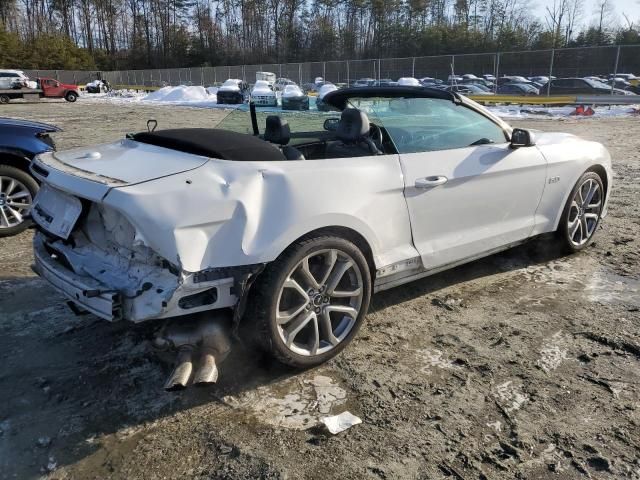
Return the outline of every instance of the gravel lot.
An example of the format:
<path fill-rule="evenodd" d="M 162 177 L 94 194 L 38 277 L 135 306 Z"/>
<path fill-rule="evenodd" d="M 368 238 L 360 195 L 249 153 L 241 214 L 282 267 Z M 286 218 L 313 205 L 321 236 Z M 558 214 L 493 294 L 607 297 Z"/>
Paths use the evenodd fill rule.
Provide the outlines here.
<path fill-rule="evenodd" d="M 320 368 L 304 372 L 289 371 L 238 345 L 221 368 L 221 382 L 214 387 L 167 394 L 161 387 L 170 367 L 152 354 L 148 344 L 153 325 L 110 324 L 90 316 L 74 317 L 61 299 L 31 272 L 31 232 L 0 241 L 0 478 L 286 478 L 416 478 L 433 479 L 640 478 L 640 157 L 640 118 L 628 119 L 536 120 L 512 122 L 518 126 L 571 132 L 603 142 L 611 151 L 617 176 L 609 213 L 592 248 L 581 254 L 563 258 L 544 239 L 375 296 L 371 313 L 358 338 L 341 356 Z M 223 114 L 217 110 L 76 103 L 11 104 L 0 107 L 0 114 L 55 123 L 66 130 L 55 137 L 60 149 L 115 140 L 132 131 L 145 130 L 147 118 L 156 118 L 161 126 L 214 125 Z M 313 426 L 321 416 L 347 410 L 361 417 L 364 423 L 333 437 Z"/>

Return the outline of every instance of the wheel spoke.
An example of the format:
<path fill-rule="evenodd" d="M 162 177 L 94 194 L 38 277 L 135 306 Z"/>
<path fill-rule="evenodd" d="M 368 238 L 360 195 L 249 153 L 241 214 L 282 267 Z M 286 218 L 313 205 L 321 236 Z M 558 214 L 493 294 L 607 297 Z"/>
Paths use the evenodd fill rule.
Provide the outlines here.
<path fill-rule="evenodd" d="M 585 213 L 584 216 L 584 218 L 589 219 L 596 221 L 598 220 L 599 216 L 598 214 L 594 213 Z"/>
<path fill-rule="evenodd" d="M 285 282 L 283 288 L 288 288 L 297 291 L 307 302 L 309 299 L 307 292 L 298 282 L 293 279 L 289 277 Z"/>
<path fill-rule="evenodd" d="M 325 258 L 326 262 L 326 270 L 320 283 L 321 285 L 325 285 L 334 267 L 337 260 L 337 252 L 334 250 L 330 250 Z"/>
<path fill-rule="evenodd" d="M 15 180 L 11 179 L 9 179 L 9 183 L 7 187 L 4 191 L 4 193 L 8 196 L 10 196 L 11 193 L 14 189 L 16 185 L 16 184 Z"/>
<path fill-rule="evenodd" d="M 601 201 L 599 201 L 596 203 L 587 205 L 586 208 L 589 209 L 599 209 L 601 206 Z"/>
<path fill-rule="evenodd" d="M 584 216 L 580 218 L 580 222 L 581 228 L 580 227 L 581 232 L 580 243 L 582 243 L 588 239 L 589 234 L 586 220 Z"/>
<path fill-rule="evenodd" d="M 311 272 L 309 266 L 309 257 L 306 257 L 302 262 L 300 266 L 300 271 L 306 282 L 309 288 L 311 288 L 315 290 L 319 289 L 320 285 L 319 284 Z"/>
<path fill-rule="evenodd" d="M 288 328 L 285 328 L 286 338 L 286 345 L 290 348 L 293 344 L 296 337 L 300 332 L 316 315 L 314 311 L 304 313 L 300 314 L 289 326 Z"/>
<path fill-rule="evenodd" d="M 7 202 L 7 206 L 20 209 L 21 210 L 30 208 L 31 204 L 29 203 L 9 202 Z"/>
<path fill-rule="evenodd" d="M 320 346 L 320 337 L 318 321 L 317 315 L 314 314 L 313 318 L 312 331 L 313 336 L 310 343 L 311 345 L 310 351 L 311 355 L 316 355 Z"/>
<path fill-rule="evenodd" d="M 30 198 L 31 196 L 32 195 L 28 192 L 26 191 L 23 191 L 10 195 L 7 196 L 8 200 L 14 200 L 24 198 Z"/>
<path fill-rule="evenodd" d="M 576 217 L 576 218 L 573 222 L 569 224 L 569 235 L 572 240 L 574 239 L 577 230 L 580 226 L 580 224 L 579 217 Z"/>
<path fill-rule="evenodd" d="M 598 184 L 595 182 L 591 182 L 589 190 L 585 200 L 583 204 L 584 208 L 588 207 L 592 200 L 594 196 L 597 192 L 599 188 Z"/>
<path fill-rule="evenodd" d="M 350 291 L 341 291 L 335 290 L 329 294 L 331 297 L 338 298 L 346 298 L 355 297 L 360 295 L 362 290 L 359 286 L 358 288 L 355 289 Z"/>
<path fill-rule="evenodd" d="M 335 336 L 333 330 L 329 310 L 325 309 L 322 314 L 321 319 L 322 320 L 320 324 L 322 332 L 323 339 L 325 340 L 333 346 L 335 346 L 340 342 Z"/>
<path fill-rule="evenodd" d="M 21 223 L 23 220 L 21 213 L 8 206 L 7 207 L 7 208 L 11 213 L 18 223 Z"/>
<path fill-rule="evenodd" d="M 0 207 L 0 213 L 2 218 L 0 220 L 2 220 L 2 222 L 0 222 L 0 226 L 5 227 L 9 227 L 10 225 L 10 223 L 5 210 L 7 210 L 3 207 Z"/>
<path fill-rule="evenodd" d="M 344 275 L 353 265 L 348 259 L 347 261 L 336 262 L 335 266 L 328 279 L 326 283 L 326 289 L 328 295 L 332 295 L 335 289 Z"/>
<path fill-rule="evenodd" d="M 347 305 L 330 305 L 326 307 L 326 312 L 334 312 L 343 313 L 349 316 L 355 320 L 359 311 L 355 308 Z"/>
<path fill-rule="evenodd" d="M 301 306 L 292 308 L 288 310 L 284 311 L 278 311 L 276 315 L 276 320 L 278 324 L 282 325 L 287 323 L 300 314 L 304 310 L 307 305 L 307 302 L 303 302 Z"/>

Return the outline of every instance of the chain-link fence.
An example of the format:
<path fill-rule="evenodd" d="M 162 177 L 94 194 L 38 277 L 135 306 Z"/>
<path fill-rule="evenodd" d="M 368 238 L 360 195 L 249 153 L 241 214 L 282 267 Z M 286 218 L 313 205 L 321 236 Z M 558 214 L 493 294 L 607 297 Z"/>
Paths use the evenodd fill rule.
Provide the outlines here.
<path fill-rule="evenodd" d="M 633 73 L 640 74 L 640 45 L 539 50 L 530 51 L 396 58 L 275 64 L 222 66 L 167 69 L 128 70 L 104 72 L 90 71 L 34 70 L 24 72 L 31 77 L 52 77 L 66 83 L 84 84 L 101 76 L 112 84 L 125 87 L 159 87 L 169 85 L 218 85 L 228 79 L 240 79 L 253 84 L 258 71 L 274 72 L 277 77 L 288 78 L 302 85 L 314 82 L 317 77 L 339 84 L 349 84 L 359 79 L 383 80 L 387 79 L 396 80 L 402 77 L 448 79 L 450 75 L 474 74 L 478 76 L 490 74 L 498 77 L 507 75 L 559 77 L 608 76 L 612 74 Z"/>

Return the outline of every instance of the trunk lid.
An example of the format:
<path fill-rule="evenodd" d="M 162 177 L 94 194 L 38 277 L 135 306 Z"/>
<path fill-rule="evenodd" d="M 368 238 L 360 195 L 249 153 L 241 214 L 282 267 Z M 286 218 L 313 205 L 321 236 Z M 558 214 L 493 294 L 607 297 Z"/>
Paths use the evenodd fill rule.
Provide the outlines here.
<path fill-rule="evenodd" d="M 187 153 L 138 142 L 127 139 L 118 142 L 58 152 L 54 153 L 49 160 L 46 156 L 41 157 L 41 162 L 56 169 L 75 176 L 91 180 L 112 187 L 135 184 L 191 170 L 199 167 L 208 161 L 207 157 Z"/>

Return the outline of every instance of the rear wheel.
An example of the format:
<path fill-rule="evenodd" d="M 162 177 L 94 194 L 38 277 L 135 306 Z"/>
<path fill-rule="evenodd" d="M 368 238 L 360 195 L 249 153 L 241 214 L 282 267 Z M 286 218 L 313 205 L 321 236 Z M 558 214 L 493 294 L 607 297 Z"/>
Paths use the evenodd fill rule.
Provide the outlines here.
<path fill-rule="evenodd" d="M 21 232 L 26 229 L 29 225 L 24 217 L 30 210 L 34 197 L 38 190 L 38 184 L 29 174 L 15 167 L 6 165 L 0 165 L 0 237 L 10 236 Z"/>
<path fill-rule="evenodd" d="M 4 94 L 2 95 L 0 95 L 0 104 L 6 104 L 10 102 L 10 98 L 8 95 Z"/>
<path fill-rule="evenodd" d="M 253 288 L 255 293 L 251 315 L 258 321 L 259 341 L 266 350 L 282 363 L 299 368 L 311 367 L 324 362 L 338 354 L 355 336 L 368 310 L 371 292 L 371 277 L 367 262 L 361 251 L 352 243 L 342 238 L 331 236 L 322 236 L 297 242 L 266 268 Z"/>
<path fill-rule="evenodd" d="M 78 95 L 74 92 L 68 92 L 65 96 L 65 100 L 72 103 L 76 101 L 78 97 Z"/>
<path fill-rule="evenodd" d="M 597 228 L 601 219 L 605 192 L 601 177 L 596 172 L 586 172 L 577 182 L 568 199 L 563 212 L 557 232 L 558 241 L 567 252 L 577 252 L 587 247 L 592 241 Z"/>

